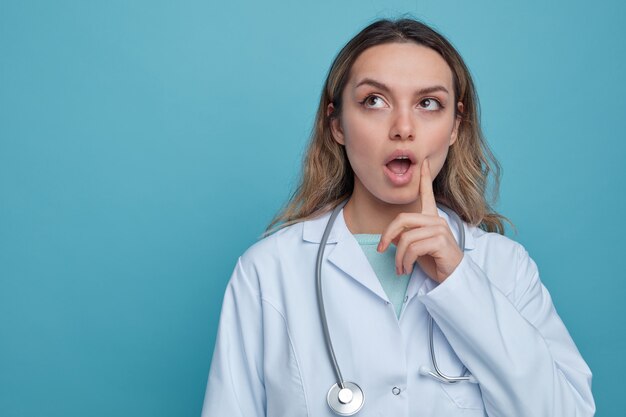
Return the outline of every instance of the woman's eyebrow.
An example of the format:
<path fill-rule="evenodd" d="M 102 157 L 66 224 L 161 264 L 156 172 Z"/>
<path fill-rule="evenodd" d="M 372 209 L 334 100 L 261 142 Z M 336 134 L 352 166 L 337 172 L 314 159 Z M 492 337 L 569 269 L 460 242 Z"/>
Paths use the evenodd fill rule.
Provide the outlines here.
<path fill-rule="evenodd" d="M 386 92 L 390 92 L 391 90 L 387 85 L 383 83 L 370 78 L 365 78 L 355 85 L 355 89 L 362 85 L 370 85 L 375 87 Z M 446 92 L 444 93 L 449 94 L 448 90 L 444 86 L 438 85 L 427 87 L 417 90 L 414 95 L 419 95 L 426 94 L 438 91 Z"/>

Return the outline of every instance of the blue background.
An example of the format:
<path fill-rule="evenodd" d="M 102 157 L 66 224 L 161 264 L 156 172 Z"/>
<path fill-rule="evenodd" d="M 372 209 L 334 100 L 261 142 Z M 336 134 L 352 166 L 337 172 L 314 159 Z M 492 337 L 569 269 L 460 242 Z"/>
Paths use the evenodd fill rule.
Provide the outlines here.
<path fill-rule="evenodd" d="M 293 189 L 326 72 L 334 56 L 349 39 L 374 19 L 408 12 L 434 26 L 455 44 L 473 73 L 481 101 L 484 132 L 504 169 L 498 210 L 514 221 L 519 233 L 508 235 L 524 244 L 533 257 L 561 315 L 593 373 L 598 416 L 623 416 L 626 335 L 624 252 L 625 177 L 624 112 L 626 108 L 625 2 L 541 2 L 330 0 L 312 2 L 118 1 L 0 1 L 0 412 L 1 416 L 196 416 L 200 413 L 224 290 L 238 255 L 253 243 Z"/>

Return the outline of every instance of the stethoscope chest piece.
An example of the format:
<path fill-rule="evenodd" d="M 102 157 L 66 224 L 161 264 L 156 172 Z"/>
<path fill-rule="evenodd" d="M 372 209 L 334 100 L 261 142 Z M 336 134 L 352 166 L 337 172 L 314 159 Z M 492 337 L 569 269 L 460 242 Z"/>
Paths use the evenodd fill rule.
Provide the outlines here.
<path fill-rule="evenodd" d="M 331 409 L 338 415 L 347 416 L 353 415 L 359 411 L 362 407 L 364 402 L 364 398 L 363 393 L 359 386 L 351 382 L 343 382 L 344 388 L 341 389 L 338 384 L 334 384 L 330 389 L 327 395 L 327 402 Z"/>

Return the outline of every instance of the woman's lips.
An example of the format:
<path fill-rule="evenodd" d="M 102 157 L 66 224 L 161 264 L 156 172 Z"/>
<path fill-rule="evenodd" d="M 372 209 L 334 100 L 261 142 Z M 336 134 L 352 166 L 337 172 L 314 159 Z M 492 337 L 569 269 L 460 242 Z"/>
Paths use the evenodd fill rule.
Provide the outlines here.
<path fill-rule="evenodd" d="M 397 149 L 394 151 L 386 158 L 384 163 L 385 165 L 397 158 L 408 158 L 411 163 L 412 164 L 416 164 L 417 160 L 413 152 L 407 149 Z"/>

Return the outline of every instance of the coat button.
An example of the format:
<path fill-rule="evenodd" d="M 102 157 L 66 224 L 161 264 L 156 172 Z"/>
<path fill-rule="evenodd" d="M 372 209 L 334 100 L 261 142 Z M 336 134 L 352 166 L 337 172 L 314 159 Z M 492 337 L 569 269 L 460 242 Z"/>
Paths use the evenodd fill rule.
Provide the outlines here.
<path fill-rule="evenodd" d="M 393 387 L 392 389 L 392 393 L 397 396 L 398 395 L 401 393 L 401 389 L 397 387 Z"/>

